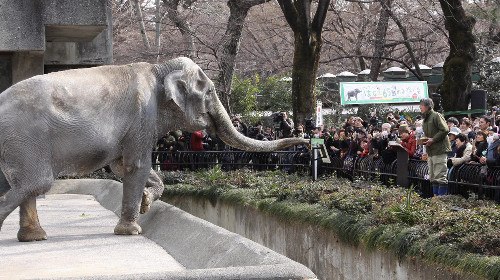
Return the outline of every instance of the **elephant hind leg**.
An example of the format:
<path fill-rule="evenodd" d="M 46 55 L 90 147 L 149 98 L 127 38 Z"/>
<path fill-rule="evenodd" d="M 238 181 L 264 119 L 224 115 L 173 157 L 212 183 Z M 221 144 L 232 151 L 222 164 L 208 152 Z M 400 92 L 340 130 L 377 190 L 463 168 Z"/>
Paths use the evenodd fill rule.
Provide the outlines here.
<path fill-rule="evenodd" d="M 36 197 L 30 197 L 20 204 L 20 228 L 17 235 L 18 240 L 22 242 L 38 241 L 47 239 L 47 235 L 40 225 L 37 212 L 36 205 Z"/>
<path fill-rule="evenodd" d="M 157 174 L 153 169 L 150 169 L 148 178 L 143 194 L 141 203 L 140 212 L 142 214 L 146 213 L 150 208 L 152 203 L 156 200 L 160 198 L 163 193 L 164 189 L 165 188 L 161 178 Z"/>
<path fill-rule="evenodd" d="M 17 171 L 11 173 L 9 178 L 10 188 L 3 197 L 0 197 L 0 229 L 5 219 L 20 205 L 20 229 L 18 233 L 18 241 L 31 241 L 47 239 L 46 235 L 39 223 L 36 207 L 36 197 L 46 193 L 51 187 L 54 180 L 51 172 L 49 168 L 41 168 L 36 170 L 13 169 Z"/>
<path fill-rule="evenodd" d="M 140 213 L 143 214 L 147 212 L 150 208 L 152 203 L 160 197 L 163 193 L 164 189 L 164 185 L 161 178 L 157 174 L 153 169 L 150 169 L 147 181 L 143 192 L 140 209 Z M 110 166 L 114 174 L 123 178 L 125 173 L 123 165 L 122 158 L 112 163 Z"/>

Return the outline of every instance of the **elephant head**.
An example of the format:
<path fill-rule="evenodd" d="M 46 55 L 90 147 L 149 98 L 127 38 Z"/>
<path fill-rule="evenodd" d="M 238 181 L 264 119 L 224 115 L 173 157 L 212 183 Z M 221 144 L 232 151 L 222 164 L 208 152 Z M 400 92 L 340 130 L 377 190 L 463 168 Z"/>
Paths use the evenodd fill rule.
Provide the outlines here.
<path fill-rule="evenodd" d="M 175 122 L 169 129 L 176 129 L 180 128 L 191 132 L 206 129 L 212 133 L 217 134 L 222 141 L 231 146 L 240 149 L 248 151 L 259 151 L 263 152 L 279 150 L 290 146 L 307 143 L 307 140 L 300 138 L 288 138 L 272 141 L 261 141 L 246 137 L 237 131 L 233 125 L 228 114 L 217 96 L 213 82 L 206 75 L 198 65 L 188 58 L 183 57 L 171 60 L 161 65 L 157 65 L 157 70 L 160 76 L 164 76 L 163 82 L 165 97 L 164 104 L 169 112 L 177 112 L 168 116 L 171 122 Z"/>

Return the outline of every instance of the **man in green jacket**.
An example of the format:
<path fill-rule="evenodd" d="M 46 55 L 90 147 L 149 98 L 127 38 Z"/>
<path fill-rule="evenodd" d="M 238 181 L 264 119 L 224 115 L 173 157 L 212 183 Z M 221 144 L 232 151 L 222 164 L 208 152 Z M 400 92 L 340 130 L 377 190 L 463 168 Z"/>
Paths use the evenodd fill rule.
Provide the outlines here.
<path fill-rule="evenodd" d="M 424 119 L 423 124 L 423 130 L 425 135 L 428 139 L 425 143 L 429 173 L 429 179 L 433 188 L 433 195 L 445 195 L 448 193 L 447 178 L 447 153 L 451 151 L 451 147 L 450 142 L 447 136 L 449 131 L 446 121 L 441 114 L 433 110 L 434 104 L 432 99 L 428 98 L 420 99 L 420 109 Z"/>

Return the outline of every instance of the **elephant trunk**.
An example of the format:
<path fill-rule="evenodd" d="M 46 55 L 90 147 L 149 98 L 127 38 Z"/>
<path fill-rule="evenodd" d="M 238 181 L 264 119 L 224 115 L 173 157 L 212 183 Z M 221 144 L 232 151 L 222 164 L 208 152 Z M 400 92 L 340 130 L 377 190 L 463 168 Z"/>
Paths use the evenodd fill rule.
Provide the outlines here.
<path fill-rule="evenodd" d="M 245 136 L 238 131 L 233 125 L 225 109 L 220 102 L 217 102 L 213 112 L 210 113 L 215 127 L 216 133 L 223 142 L 235 148 L 247 151 L 260 152 L 267 152 L 280 150 L 294 145 L 305 144 L 309 142 L 307 139 L 299 138 L 287 138 L 271 141 L 262 141 L 253 139 Z"/>

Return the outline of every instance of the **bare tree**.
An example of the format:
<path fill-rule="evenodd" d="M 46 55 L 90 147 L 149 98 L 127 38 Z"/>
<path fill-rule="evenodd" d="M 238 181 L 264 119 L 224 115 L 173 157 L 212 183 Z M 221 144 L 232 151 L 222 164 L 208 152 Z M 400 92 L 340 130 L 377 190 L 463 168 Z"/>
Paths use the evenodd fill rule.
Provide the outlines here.
<path fill-rule="evenodd" d="M 130 5 L 132 6 L 138 21 L 143 42 L 144 45 L 149 52 L 150 48 L 150 45 L 149 40 L 146 33 L 146 30 L 143 17 L 142 12 L 140 5 L 139 0 L 130 0 Z"/>
<path fill-rule="evenodd" d="M 380 0 L 381 7 L 380 12 L 379 20 L 377 26 L 375 37 L 373 56 L 374 58 L 372 59 L 370 71 L 370 77 L 372 81 L 377 81 L 379 74 L 381 66 L 381 57 L 384 56 L 386 36 L 388 25 L 389 15 L 392 3 L 392 0 Z"/>
<path fill-rule="evenodd" d="M 319 0 L 317 6 L 316 12 L 311 19 L 312 0 L 278 0 L 279 4 L 287 22 L 291 28 L 294 34 L 294 51 L 292 77 L 292 97 L 293 119 L 296 124 L 305 123 L 305 119 L 312 116 L 315 110 L 315 104 L 316 98 L 314 90 L 321 51 L 323 41 L 321 36 L 323 27 L 328 9 L 330 0 Z"/>
<path fill-rule="evenodd" d="M 216 56 L 219 68 L 219 72 L 217 80 L 217 91 L 219 94 L 222 103 L 228 112 L 231 113 L 230 103 L 232 79 L 237 56 L 239 49 L 246 17 L 251 7 L 265 3 L 271 0 L 228 0 L 227 4 L 230 10 L 230 15 L 227 24 L 226 31 L 219 49 Z"/>
<path fill-rule="evenodd" d="M 182 8 L 188 8 L 192 6 L 197 0 L 187 0 L 183 1 L 179 0 L 163 0 L 164 5 L 167 9 L 167 15 L 169 19 L 179 30 L 183 37 L 185 49 L 182 53 L 186 56 L 192 58 L 196 57 L 195 48 L 195 42 L 194 33 L 189 22 L 185 16 L 184 18 L 179 10 L 182 6 Z"/>
<path fill-rule="evenodd" d="M 445 26 L 449 33 L 448 41 L 450 48 L 449 54 L 445 61 L 443 69 L 444 72 L 443 81 L 440 87 L 440 92 L 442 96 L 443 109 L 446 111 L 467 110 L 469 101 L 468 99 L 472 85 L 471 76 L 473 63 L 476 57 L 476 48 L 474 44 L 475 40 L 472 32 L 476 21 L 473 17 L 467 15 L 460 0 L 439 0 L 445 19 Z"/>

